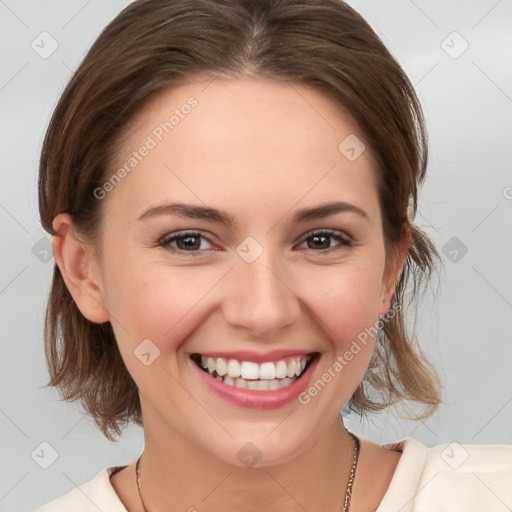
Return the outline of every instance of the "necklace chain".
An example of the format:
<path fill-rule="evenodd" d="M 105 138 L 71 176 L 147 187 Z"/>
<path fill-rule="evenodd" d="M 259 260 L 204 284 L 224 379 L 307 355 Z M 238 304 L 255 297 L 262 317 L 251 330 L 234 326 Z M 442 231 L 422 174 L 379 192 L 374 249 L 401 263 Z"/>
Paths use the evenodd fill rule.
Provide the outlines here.
<path fill-rule="evenodd" d="M 359 438 L 352 433 L 347 431 L 350 435 L 353 441 L 354 447 L 352 464 L 350 472 L 347 486 L 344 499 L 344 503 L 341 509 L 342 512 L 348 512 L 352 495 L 352 491 L 353 487 L 359 454 L 360 446 Z M 138 491 L 139 495 L 144 511 L 145 512 L 150 512 L 147 507 L 144 501 L 142 494 L 140 485 L 139 472 L 139 466 L 142 455 L 137 459 L 136 468 L 136 478 Z"/>
<path fill-rule="evenodd" d="M 348 482 L 345 495 L 344 504 L 342 508 L 342 512 L 348 512 L 352 495 L 352 491 L 353 487 L 359 454 L 360 447 L 360 443 L 358 437 L 353 434 L 354 433 L 349 432 L 354 444 L 353 459 Z"/>

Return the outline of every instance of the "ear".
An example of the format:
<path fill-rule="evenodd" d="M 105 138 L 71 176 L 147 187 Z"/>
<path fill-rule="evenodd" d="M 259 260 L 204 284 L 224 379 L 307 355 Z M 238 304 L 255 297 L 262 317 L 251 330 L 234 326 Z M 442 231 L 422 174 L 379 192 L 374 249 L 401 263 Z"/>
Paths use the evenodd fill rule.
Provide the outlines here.
<path fill-rule="evenodd" d="M 382 282 L 382 286 L 381 303 L 379 307 L 379 316 L 384 316 L 390 307 L 392 298 L 396 288 L 409 249 L 411 238 L 411 231 L 408 223 L 404 223 L 404 233 L 401 240 L 397 244 L 387 262 Z"/>
<path fill-rule="evenodd" d="M 65 283 L 77 306 L 86 319 L 92 322 L 101 323 L 109 321 L 109 314 L 104 305 L 104 300 L 100 275 L 91 257 L 92 252 L 90 247 L 77 238 L 73 225 L 72 217 L 68 214 L 58 214 L 53 221 L 53 227 L 56 234 L 52 237 L 52 246 L 54 259 L 59 268 Z"/>

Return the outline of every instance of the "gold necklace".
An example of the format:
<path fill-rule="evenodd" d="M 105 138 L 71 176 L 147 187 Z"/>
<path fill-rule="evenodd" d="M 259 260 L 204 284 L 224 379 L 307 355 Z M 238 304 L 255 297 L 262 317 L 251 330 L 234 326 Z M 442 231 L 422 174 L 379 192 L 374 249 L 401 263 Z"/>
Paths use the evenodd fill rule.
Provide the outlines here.
<path fill-rule="evenodd" d="M 360 442 L 357 436 L 352 433 L 347 431 L 352 438 L 354 446 L 353 455 L 353 460 L 350 472 L 343 505 L 341 509 L 342 512 L 348 512 L 350 504 L 352 494 L 352 490 L 354 482 L 360 448 Z M 143 498 L 140 485 L 139 472 L 139 466 L 142 455 L 137 459 L 136 468 L 136 479 L 139 496 L 144 510 L 144 512 L 150 512 L 146 506 Z"/>

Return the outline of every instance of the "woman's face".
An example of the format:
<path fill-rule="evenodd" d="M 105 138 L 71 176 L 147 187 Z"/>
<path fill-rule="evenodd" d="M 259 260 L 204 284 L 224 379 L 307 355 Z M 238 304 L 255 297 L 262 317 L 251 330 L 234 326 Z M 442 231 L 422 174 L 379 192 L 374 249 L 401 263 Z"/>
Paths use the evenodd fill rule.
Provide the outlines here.
<path fill-rule="evenodd" d="M 306 85 L 286 85 L 260 80 L 217 79 L 211 83 L 196 82 L 163 91 L 138 114 L 109 175 L 116 175 L 105 188 L 101 259 L 98 264 L 99 288 L 127 368 L 139 388 L 146 434 L 161 437 L 173 432 L 199 448 L 231 464 L 247 465 L 246 456 L 261 457 L 259 465 L 282 463 L 315 444 L 332 425 L 362 379 L 374 347 L 373 326 L 387 310 L 396 275 L 386 271 L 383 233 L 375 177 L 368 149 L 362 151 L 362 136 L 328 97 Z M 202 359 L 214 371 L 236 375 L 224 383 L 199 367 Z M 310 361 L 303 374 L 292 383 L 295 359 Z M 329 203 L 344 203 L 328 213 L 316 209 Z M 187 212 L 171 206 L 177 203 L 187 206 Z"/>

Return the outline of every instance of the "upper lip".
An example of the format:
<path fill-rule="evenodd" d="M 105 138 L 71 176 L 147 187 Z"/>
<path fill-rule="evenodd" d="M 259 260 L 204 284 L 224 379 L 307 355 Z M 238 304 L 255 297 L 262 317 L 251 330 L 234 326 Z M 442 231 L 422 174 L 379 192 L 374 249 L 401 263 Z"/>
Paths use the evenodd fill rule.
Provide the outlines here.
<path fill-rule="evenodd" d="M 294 356 L 313 355 L 317 353 L 311 350 L 289 349 L 277 349 L 263 353 L 247 350 L 227 351 L 203 351 L 194 353 L 207 357 L 216 358 L 222 358 L 227 360 L 232 359 L 240 361 L 248 361 L 260 363 L 267 362 L 278 361 L 287 357 Z"/>

